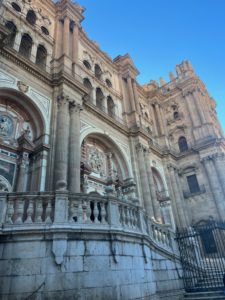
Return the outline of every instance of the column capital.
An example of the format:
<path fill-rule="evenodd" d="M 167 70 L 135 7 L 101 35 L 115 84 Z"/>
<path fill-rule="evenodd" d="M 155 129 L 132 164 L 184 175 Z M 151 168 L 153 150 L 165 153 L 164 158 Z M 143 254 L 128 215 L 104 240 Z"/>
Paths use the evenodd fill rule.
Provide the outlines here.
<path fill-rule="evenodd" d="M 136 144 L 135 148 L 136 146 L 136 151 L 139 152 L 146 152 L 147 149 L 143 144 L 139 143 L 137 144 Z"/>
<path fill-rule="evenodd" d="M 69 107 L 70 113 L 81 113 L 79 112 L 83 110 L 83 109 L 82 105 L 78 103 L 74 100 L 70 100 L 69 103 Z"/>
<path fill-rule="evenodd" d="M 57 96 L 57 99 L 58 107 L 61 107 L 69 104 L 69 96 L 64 94 L 65 93 L 61 93 L 61 94 Z"/>

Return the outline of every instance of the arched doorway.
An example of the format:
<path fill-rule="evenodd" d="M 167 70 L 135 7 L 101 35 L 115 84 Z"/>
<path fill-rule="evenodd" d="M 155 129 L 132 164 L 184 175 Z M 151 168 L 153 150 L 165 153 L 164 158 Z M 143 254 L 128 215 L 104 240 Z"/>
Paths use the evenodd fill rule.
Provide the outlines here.
<path fill-rule="evenodd" d="M 40 190 L 42 171 L 42 165 L 41 148 L 43 143 L 42 138 L 44 134 L 45 130 L 44 122 L 41 114 L 39 110 L 29 98 L 16 90 L 2 88 L 4 89 L 0 89 L 0 173 L 2 186 L 6 186 L 7 191 L 18 191 L 22 192 L 31 190 L 36 191 Z"/>

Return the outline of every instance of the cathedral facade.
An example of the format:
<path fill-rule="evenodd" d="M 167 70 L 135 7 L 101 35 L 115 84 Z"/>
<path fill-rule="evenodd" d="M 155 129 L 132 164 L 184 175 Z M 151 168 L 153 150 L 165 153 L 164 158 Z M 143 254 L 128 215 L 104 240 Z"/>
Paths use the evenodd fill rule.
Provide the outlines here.
<path fill-rule="evenodd" d="M 176 66 L 176 74 L 170 73 L 170 82 L 160 78 L 160 84 L 153 80 L 142 87 L 136 79 L 139 72 L 128 54 L 111 59 L 94 41 L 90 40 L 82 27 L 84 8 L 69 0 L 62 0 L 55 3 L 50 0 L 1 0 L 0 5 L 0 228 L 0 299 L 124 299 L 180 299 L 183 289 L 181 263 L 175 237 L 176 228 L 188 228 L 198 224 L 206 224 L 210 220 L 225 220 L 225 149 L 224 136 L 216 114 L 216 104 L 189 61 L 184 61 Z"/>

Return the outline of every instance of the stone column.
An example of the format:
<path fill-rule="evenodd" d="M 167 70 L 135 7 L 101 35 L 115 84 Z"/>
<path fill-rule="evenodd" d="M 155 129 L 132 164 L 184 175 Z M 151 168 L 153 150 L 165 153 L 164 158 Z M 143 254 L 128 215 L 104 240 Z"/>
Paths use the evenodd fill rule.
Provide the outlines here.
<path fill-rule="evenodd" d="M 156 112 L 159 126 L 161 136 L 162 135 L 166 134 L 164 133 L 162 119 L 160 111 L 159 104 L 157 103 L 155 103 Z"/>
<path fill-rule="evenodd" d="M 22 34 L 19 30 L 16 34 L 15 41 L 14 42 L 13 49 L 17 51 L 18 52 L 20 47 L 22 36 Z"/>
<path fill-rule="evenodd" d="M 223 188 L 224 195 L 225 197 L 225 154 L 223 153 L 221 153 L 214 156 L 213 155 L 213 160 L 217 174 L 219 178 L 221 184 L 222 190 Z"/>
<path fill-rule="evenodd" d="M 132 81 L 131 77 L 127 77 L 128 88 L 130 101 L 131 112 L 136 111 L 134 96 L 133 91 L 132 85 Z"/>
<path fill-rule="evenodd" d="M 70 102 L 70 126 L 69 147 L 69 191 L 73 193 L 79 193 L 80 191 L 80 160 L 81 156 L 80 141 L 80 112 L 82 109 L 81 105 L 73 101 L 74 102 Z"/>
<path fill-rule="evenodd" d="M 79 29 L 78 24 L 74 24 L 73 33 L 73 53 L 72 51 L 73 55 L 73 64 L 77 63 L 78 59 L 78 47 L 79 33 Z"/>
<path fill-rule="evenodd" d="M 145 164 L 147 173 L 147 177 L 150 191 L 152 207 L 153 207 L 154 217 L 157 222 L 161 221 L 160 205 L 159 204 L 156 193 L 155 185 L 154 181 L 153 174 L 150 162 L 151 162 L 150 155 L 150 150 L 148 149 L 144 152 L 145 156 Z"/>
<path fill-rule="evenodd" d="M 147 175 L 145 160 L 144 155 L 144 147 L 139 143 L 136 147 L 138 159 L 139 169 L 140 177 L 142 192 L 144 203 L 144 205 L 146 212 L 150 218 L 154 217 L 153 209 L 151 200 L 151 196 L 149 186 Z"/>
<path fill-rule="evenodd" d="M 108 171 L 109 177 L 113 178 L 111 177 L 113 177 L 112 168 L 112 154 L 110 151 L 108 154 L 107 152 L 107 157 L 108 167 Z"/>
<path fill-rule="evenodd" d="M 196 106 L 194 102 L 194 98 L 192 96 L 192 92 L 190 91 L 184 91 L 183 94 L 184 97 L 186 101 L 185 101 L 187 106 L 188 112 L 191 120 L 192 126 L 196 127 L 200 125 L 198 117 L 196 113 Z"/>
<path fill-rule="evenodd" d="M 203 159 L 202 160 L 203 164 L 205 168 L 208 179 L 210 185 L 211 191 L 215 201 L 218 212 L 218 214 L 222 220 L 224 219 L 225 211 L 225 205 L 223 192 L 221 188 L 219 180 L 214 164 L 212 160 L 212 157 L 209 156 Z"/>
<path fill-rule="evenodd" d="M 206 122 L 205 116 L 204 113 L 205 108 L 203 106 L 202 108 L 200 96 L 197 90 L 195 89 L 192 94 L 196 105 L 197 110 L 201 123 L 201 124 L 205 124 Z"/>
<path fill-rule="evenodd" d="M 139 115 L 140 115 L 140 108 L 138 99 L 137 84 L 134 79 L 133 84 L 133 86 L 134 98 L 136 106 L 136 110 Z"/>
<path fill-rule="evenodd" d="M 25 192 L 27 189 L 28 172 L 29 158 L 29 153 L 24 151 L 24 152 L 21 153 L 19 164 L 19 167 L 17 175 L 17 182 L 16 191 L 19 192 Z"/>
<path fill-rule="evenodd" d="M 69 97 L 64 95 L 65 94 L 61 94 L 57 99 L 58 103 L 57 121 L 57 125 L 55 147 L 56 147 L 55 154 L 55 174 L 54 172 L 55 181 L 54 179 L 55 184 L 55 188 L 59 190 L 66 190 L 67 188 L 67 180 L 68 158 L 68 149 L 69 127 Z"/>
<path fill-rule="evenodd" d="M 37 44 L 38 43 L 34 42 L 33 43 L 31 51 L 31 54 L 30 58 L 32 62 L 36 63 L 37 49 Z"/>
<path fill-rule="evenodd" d="M 179 188 L 179 180 L 177 172 L 177 170 L 173 165 L 169 165 L 168 168 L 170 175 L 171 184 L 173 191 L 175 199 L 174 200 L 176 204 L 176 207 L 178 215 L 179 223 L 178 225 L 181 227 L 187 227 L 188 225 L 188 218 L 186 214 L 185 213 L 184 204 L 181 202 L 184 201 L 184 200 L 181 194 L 181 192 Z"/>
<path fill-rule="evenodd" d="M 107 100 L 107 99 L 104 95 L 104 98 L 102 100 L 103 105 L 103 109 L 102 110 L 106 113 L 108 113 Z"/>
<path fill-rule="evenodd" d="M 70 24 L 70 20 L 68 16 L 65 16 L 64 20 L 63 35 L 63 54 L 67 55 L 68 57 L 69 55 L 69 38 L 70 30 L 69 28 Z"/>

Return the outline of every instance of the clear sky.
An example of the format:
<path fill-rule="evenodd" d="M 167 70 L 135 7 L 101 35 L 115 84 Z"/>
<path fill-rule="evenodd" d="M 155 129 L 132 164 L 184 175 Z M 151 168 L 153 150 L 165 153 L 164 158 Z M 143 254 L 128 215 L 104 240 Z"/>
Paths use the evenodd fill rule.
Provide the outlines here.
<path fill-rule="evenodd" d="M 206 85 L 209 93 L 217 102 L 217 110 L 219 119 L 222 124 L 223 129 L 225 132 L 225 0 L 78 0 L 77 2 L 86 8 L 85 14 L 85 19 L 82 24 L 90 39 L 94 40 L 99 44 L 101 49 L 106 52 L 113 58 L 120 54 L 129 53 L 140 72 L 138 80 L 141 84 L 145 83 L 152 79 L 157 80 L 162 76 L 167 82 L 169 71 L 175 71 L 175 65 L 186 59 L 190 60 L 196 72 Z"/>

